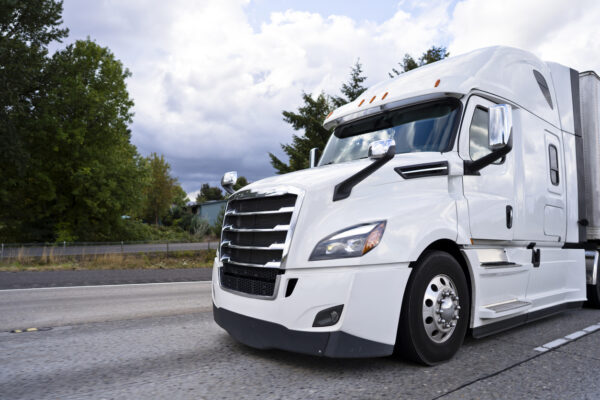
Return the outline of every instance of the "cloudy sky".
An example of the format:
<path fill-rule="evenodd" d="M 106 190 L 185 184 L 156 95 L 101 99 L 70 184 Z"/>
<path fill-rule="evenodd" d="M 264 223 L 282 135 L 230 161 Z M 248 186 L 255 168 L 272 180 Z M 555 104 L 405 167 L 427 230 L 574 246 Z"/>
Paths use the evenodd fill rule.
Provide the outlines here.
<path fill-rule="evenodd" d="M 204 181 L 217 184 L 223 172 L 234 169 L 252 181 L 274 174 L 267 152 L 282 156 L 279 144 L 290 142 L 293 129 L 281 119 L 281 110 L 293 110 L 301 105 L 301 92 L 338 94 L 342 82 L 346 81 L 352 65 L 359 57 L 370 85 L 389 78 L 386 73 L 408 52 L 416 57 L 432 45 L 446 45 L 452 56 L 490 45 L 508 45 L 526 49 L 547 60 L 556 61 L 580 70 L 600 69 L 600 1 L 510 0 L 496 1 L 474 0 L 453 1 L 441 0 L 379 0 L 375 2 L 331 0 L 172 0 L 168 1 L 120 0 L 65 0 L 63 18 L 71 33 L 66 43 L 88 37 L 111 49 L 132 73 L 127 85 L 135 102 L 132 140 L 142 154 L 162 153 L 171 165 L 174 174 L 188 193 L 196 192 Z"/>

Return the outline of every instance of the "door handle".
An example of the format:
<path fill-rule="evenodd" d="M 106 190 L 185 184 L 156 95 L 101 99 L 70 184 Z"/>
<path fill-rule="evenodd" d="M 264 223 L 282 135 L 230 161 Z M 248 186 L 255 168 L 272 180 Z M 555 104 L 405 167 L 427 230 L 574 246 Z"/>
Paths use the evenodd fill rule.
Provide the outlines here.
<path fill-rule="evenodd" d="M 512 206 L 508 205 L 506 207 L 506 225 L 508 229 L 511 229 L 513 224 L 513 210 Z"/>

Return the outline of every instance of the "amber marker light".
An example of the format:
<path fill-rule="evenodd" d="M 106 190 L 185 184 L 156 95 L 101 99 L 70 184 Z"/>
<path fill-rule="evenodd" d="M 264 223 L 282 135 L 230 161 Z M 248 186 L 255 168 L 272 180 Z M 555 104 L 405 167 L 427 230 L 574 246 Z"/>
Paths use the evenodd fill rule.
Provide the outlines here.
<path fill-rule="evenodd" d="M 327 115 L 326 119 L 328 119 L 333 113 L 333 111 L 332 111 Z"/>
<path fill-rule="evenodd" d="M 381 101 L 382 100 L 383 100 L 387 97 L 388 93 L 387 91 L 382 97 Z"/>
<path fill-rule="evenodd" d="M 378 245 L 383 235 L 386 225 L 385 221 L 378 224 L 369 234 L 365 242 L 362 253 L 363 255 L 370 251 Z"/>
<path fill-rule="evenodd" d="M 376 98 L 376 96 L 373 96 L 369 103 L 372 103 Z"/>
<path fill-rule="evenodd" d="M 436 87 L 438 87 L 440 83 L 440 79 L 438 79 L 435 83 L 434 87 L 438 88 Z"/>
<path fill-rule="evenodd" d="M 365 101 L 365 99 L 363 99 L 358 105 L 358 107 L 362 106 L 362 105 Z"/>

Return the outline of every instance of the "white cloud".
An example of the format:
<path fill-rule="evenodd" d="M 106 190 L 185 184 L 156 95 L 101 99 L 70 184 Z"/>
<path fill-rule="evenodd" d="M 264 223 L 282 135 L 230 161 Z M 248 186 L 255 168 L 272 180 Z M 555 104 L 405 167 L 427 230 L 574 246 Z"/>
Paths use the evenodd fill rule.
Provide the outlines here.
<path fill-rule="evenodd" d="M 155 152 L 163 153 L 188 191 L 196 190 L 203 181 L 216 182 L 220 174 L 228 169 L 237 169 L 254 180 L 273 173 L 266 152 L 281 154 L 279 144 L 289 142 L 293 129 L 282 121 L 281 111 L 295 109 L 301 104 L 301 92 L 337 94 L 342 82 L 347 80 L 351 65 L 359 56 L 372 83 L 387 78 L 387 73 L 406 52 L 418 53 L 442 39 L 438 23 L 446 18 L 446 3 L 441 2 L 434 12 L 418 17 L 398 9 L 385 23 L 358 22 L 346 16 L 325 16 L 315 13 L 291 10 L 273 13 L 258 31 L 253 30 L 245 14 L 246 1 L 229 1 L 211 0 L 192 4 L 182 0 L 150 8 L 142 1 L 126 2 L 107 0 L 89 10 L 80 4 L 67 3 L 66 24 L 75 25 L 72 37 L 93 27 L 92 38 L 97 37 L 100 44 L 109 46 L 133 73 L 128 85 L 136 104 L 132 138 L 143 153 Z"/>
<path fill-rule="evenodd" d="M 279 143 L 289 143 L 293 129 L 281 120 L 281 110 L 295 110 L 301 103 L 300 92 L 337 94 L 342 82 L 347 80 L 351 65 L 360 57 L 370 85 L 387 78 L 387 73 L 407 52 L 417 56 L 432 45 L 447 44 L 453 55 L 488 45 L 505 44 L 530 50 L 542 57 L 582 69 L 599 68 L 600 56 L 600 7 L 593 1 L 567 4 L 563 2 L 508 0 L 501 2 L 466 0 L 455 5 L 445 0 L 426 2 L 416 0 L 399 2 L 397 9 L 389 10 L 389 18 L 381 23 L 360 21 L 341 15 L 330 16 L 295 10 L 274 13 L 257 29 L 253 29 L 246 15 L 247 1 L 223 0 L 154 2 L 151 7 L 143 0 L 121 1 L 115 0 L 87 3 L 72 0 L 65 3 L 65 21 L 72 31 L 71 40 L 89 35 L 110 48 L 134 74 L 128 83 L 135 105 L 133 141 L 145 155 L 152 151 L 164 154 L 187 191 L 197 190 L 202 182 L 217 183 L 223 171 L 235 169 L 252 180 L 273 174 L 266 152 L 281 154 Z"/>
<path fill-rule="evenodd" d="M 499 2 L 476 0 L 467 0 L 457 4 L 449 24 L 449 33 L 452 37 L 450 48 L 454 55 L 478 48 L 493 45 L 506 45 L 521 48 L 532 52 L 541 58 L 550 61 L 556 61 L 579 70 L 600 69 L 600 43 L 597 39 L 600 35 L 600 2 L 593 0 L 582 0 L 575 2 L 568 2 L 557 0 L 536 1 L 506 0 Z"/>

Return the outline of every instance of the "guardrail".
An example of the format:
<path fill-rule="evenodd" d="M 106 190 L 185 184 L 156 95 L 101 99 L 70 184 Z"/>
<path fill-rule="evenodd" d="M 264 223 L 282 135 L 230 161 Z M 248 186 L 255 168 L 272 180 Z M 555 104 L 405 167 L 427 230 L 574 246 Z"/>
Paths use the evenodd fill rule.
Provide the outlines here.
<path fill-rule="evenodd" d="M 217 248 L 219 242 L 215 241 L 197 242 L 176 242 L 166 241 L 144 242 L 125 242 L 68 242 L 44 244 L 36 243 L 26 243 L 0 244 L 0 260 L 4 259 L 30 257 L 67 256 L 82 256 L 125 253 L 147 253 L 185 251 L 195 251 L 213 249 Z"/>

